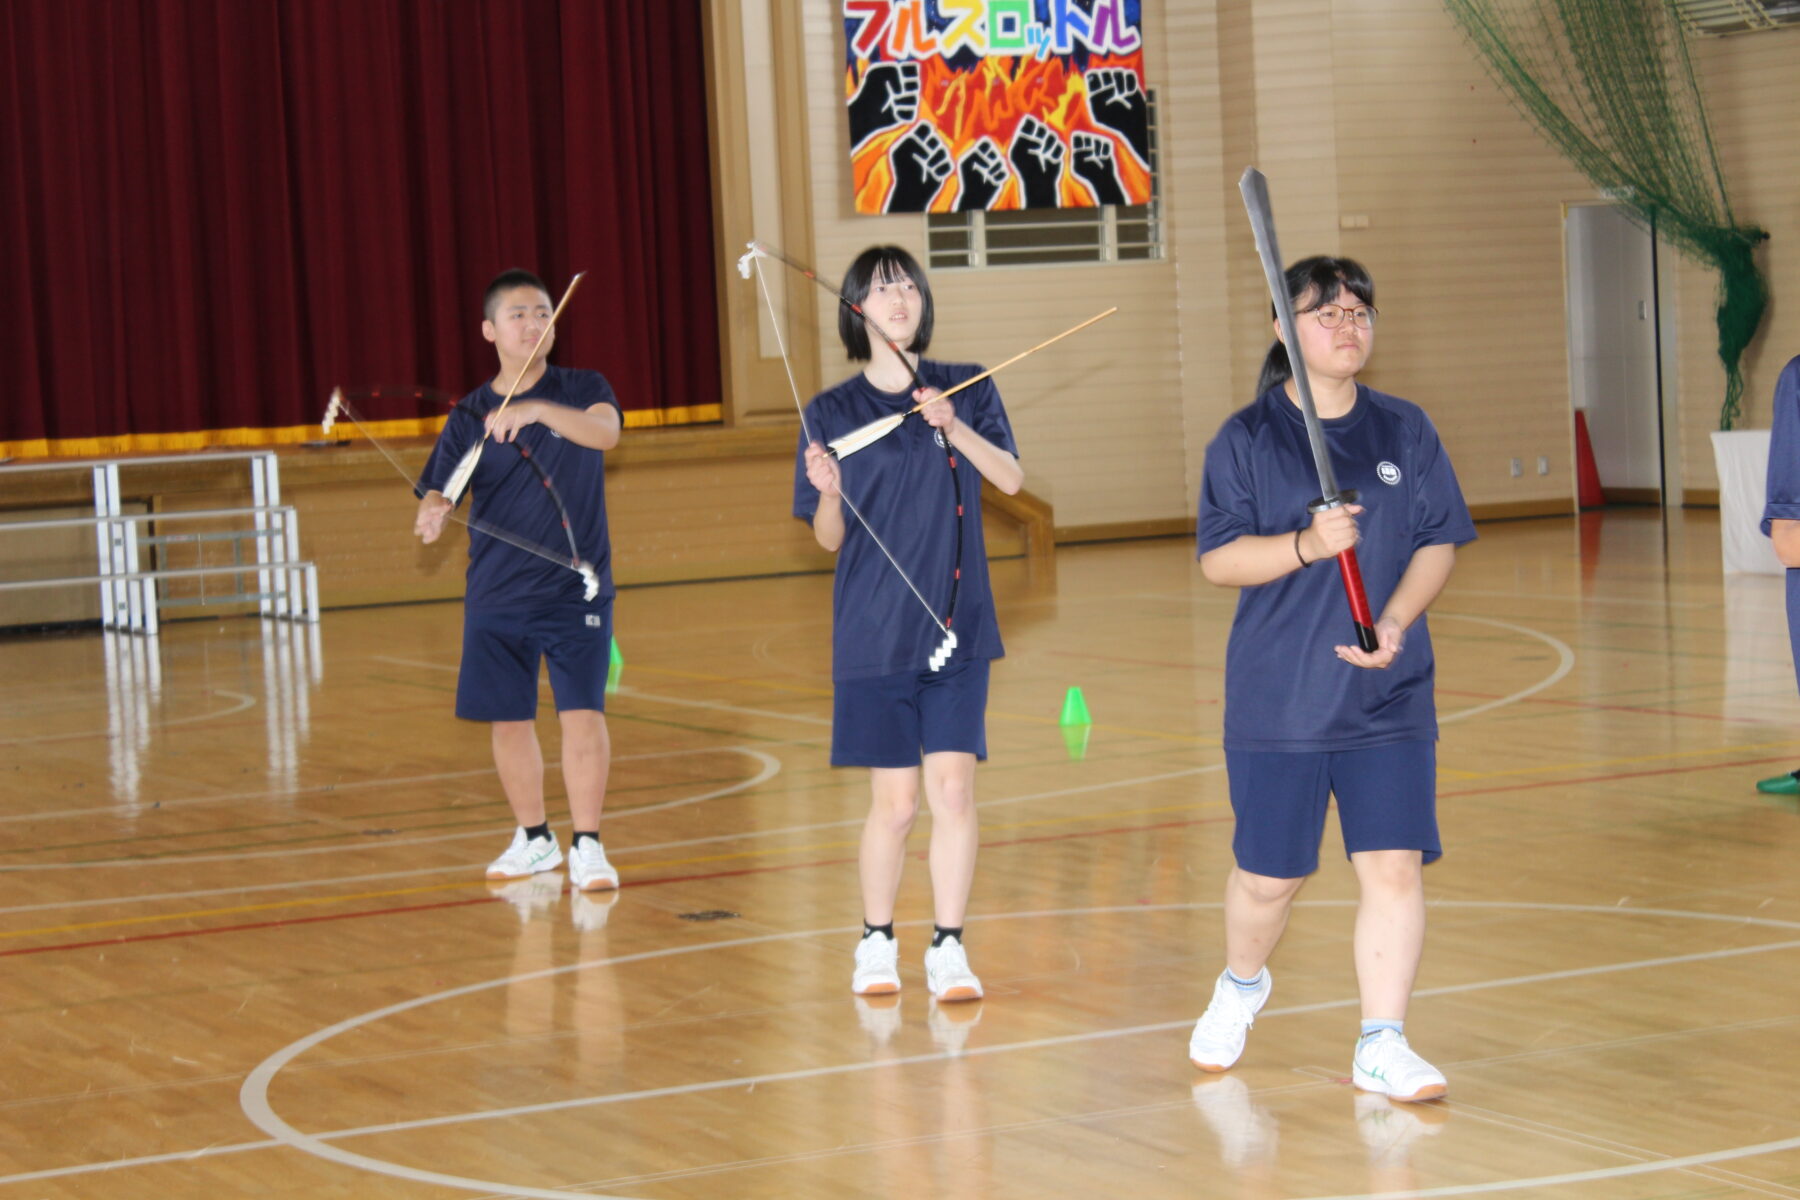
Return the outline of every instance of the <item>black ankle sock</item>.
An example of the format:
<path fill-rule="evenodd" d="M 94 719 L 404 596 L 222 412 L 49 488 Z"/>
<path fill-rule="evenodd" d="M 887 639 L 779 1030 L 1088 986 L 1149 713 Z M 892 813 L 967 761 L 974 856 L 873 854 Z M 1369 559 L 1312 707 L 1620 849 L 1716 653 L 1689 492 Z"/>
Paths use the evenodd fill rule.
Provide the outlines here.
<path fill-rule="evenodd" d="M 598 844 L 598 835 L 597 831 L 586 831 L 578 830 L 573 832 L 571 847 L 578 846 L 583 839 L 593 840 Z"/>
<path fill-rule="evenodd" d="M 934 948 L 949 938 L 955 938 L 961 943 L 963 934 L 963 927 L 952 927 L 934 926 L 934 935 L 931 944 Z"/>
<path fill-rule="evenodd" d="M 553 837 L 547 821 L 534 826 L 524 828 L 528 839 L 545 838 Z"/>
<path fill-rule="evenodd" d="M 894 931 L 892 922 L 881 925 L 873 925 L 865 922 L 863 935 L 865 939 L 873 934 L 879 933 L 884 935 L 891 941 L 895 939 Z"/>

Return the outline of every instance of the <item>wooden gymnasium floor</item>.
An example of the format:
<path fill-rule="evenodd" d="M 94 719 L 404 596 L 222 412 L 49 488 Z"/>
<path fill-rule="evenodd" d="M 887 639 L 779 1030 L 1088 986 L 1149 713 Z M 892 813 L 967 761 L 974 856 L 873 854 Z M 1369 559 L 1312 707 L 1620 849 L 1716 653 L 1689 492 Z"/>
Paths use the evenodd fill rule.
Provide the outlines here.
<path fill-rule="evenodd" d="M 996 564 L 1009 657 L 994 675 L 971 954 L 990 991 L 980 1005 L 935 1008 L 917 966 L 929 913 L 923 861 L 911 863 L 900 904 L 906 988 L 895 1003 L 861 1003 L 848 993 L 864 778 L 828 769 L 827 579 L 805 577 L 627 591 L 617 602 L 624 677 L 610 717 L 617 755 L 604 838 L 625 879 L 617 898 L 573 898 L 553 878 L 491 890 L 480 871 L 509 833 L 483 735 L 450 717 L 460 612 L 453 604 L 328 613 L 318 633 L 239 620 L 172 625 L 157 646 L 95 634 L 0 641 L 4 1071 L 0 1197 L 1132 1197 L 1502 1194 L 1579 1197 L 1800 1197 L 1800 811 L 1756 794 L 1753 781 L 1800 763 L 1800 712 L 1775 578 L 1720 581 L 1716 516 L 1615 512 L 1485 526 L 1432 618 L 1440 654 L 1442 862 L 1428 873 L 1431 928 L 1409 1034 L 1452 1080 L 1447 1103 L 1395 1107 L 1345 1082 L 1357 1012 L 1348 943 L 1354 890 L 1333 831 L 1273 965 L 1278 987 L 1236 1072 L 1204 1078 L 1186 1063 L 1185 1040 L 1221 960 L 1219 901 L 1232 831 L 1217 742 L 1223 644 L 1234 595 L 1205 586 L 1179 540 L 1064 549 L 1053 572 Z M 1081 685 L 1095 720 L 1083 759 L 1072 758 L 1056 720 L 1068 686 Z"/>

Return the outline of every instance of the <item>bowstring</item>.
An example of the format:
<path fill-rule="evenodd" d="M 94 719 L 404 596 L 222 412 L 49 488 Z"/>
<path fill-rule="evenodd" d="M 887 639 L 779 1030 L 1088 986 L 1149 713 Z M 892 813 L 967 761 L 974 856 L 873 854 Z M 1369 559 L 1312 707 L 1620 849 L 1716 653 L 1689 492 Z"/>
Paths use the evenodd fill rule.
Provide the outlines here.
<path fill-rule="evenodd" d="M 934 625 L 947 636 L 950 632 L 948 624 L 941 620 L 909 575 L 844 490 L 842 472 L 840 467 L 839 497 L 851 512 L 924 608 Z M 813 440 L 806 418 L 777 314 L 760 265 L 762 254 L 758 253 L 751 259 L 758 283 L 771 317 L 771 324 L 782 358 L 785 371 L 801 422 L 803 436 L 810 444 Z"/>
<path fill-rule="evenodd" d="M 447 517 L 471 530 L 499 540 L 533 555 L 580 573 L 580 565 L 592 566 L 580 558 L 569 523 L 567 510 L 549 477 L 522 447 L 512 443 L 540 478 L 559 511 L 565 533 L 570 538 L 571 559 L 515 535 L 484 520 L 463 517 L 453 507 L 445 512 Z M 348 402 L 340 397 L 338 401 L 339 410 L 409 485 L 416 485 L 415 478 L 381 440 L 371 432 Z"/>

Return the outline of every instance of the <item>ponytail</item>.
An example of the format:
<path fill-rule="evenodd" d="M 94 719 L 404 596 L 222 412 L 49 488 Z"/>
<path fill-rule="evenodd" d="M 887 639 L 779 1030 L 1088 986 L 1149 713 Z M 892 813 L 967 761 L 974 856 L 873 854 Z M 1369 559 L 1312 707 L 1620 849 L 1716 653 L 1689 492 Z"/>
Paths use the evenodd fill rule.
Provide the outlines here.
<path fill-rule="evenodd" d="M 1256 387 L 1256 394 L 1259 398 L 1272 388 L 1286 383 L 1292 376 L 1292 370 L 1286 346 L 1277 338 L 1272 344 L 1264 360 Z"/>

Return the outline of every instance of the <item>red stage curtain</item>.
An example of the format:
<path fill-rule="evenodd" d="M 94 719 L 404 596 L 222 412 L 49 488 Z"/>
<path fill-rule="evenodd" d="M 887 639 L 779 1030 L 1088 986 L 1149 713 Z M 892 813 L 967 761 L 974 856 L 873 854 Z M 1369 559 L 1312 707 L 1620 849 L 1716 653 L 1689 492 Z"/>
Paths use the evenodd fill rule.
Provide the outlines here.
<path fill-rule="evenodd" d="M 590 272 L 559 330 L 556 361 L 603 370 L 628 411 L 717 405 L 720 393 L 700 0 L 62 0 L 0 5 L 0 239 L 10 268 L 0 289 L 0 343 L 18 386 L 0 413 L 0 443 L 314 423 L 334 384 L 427 384 L 458 395 L 493 372 L 494 356 L 479 334 L 479 292 L 501 268 L 534 268 L 558 297 L 574 269 Z"/>

